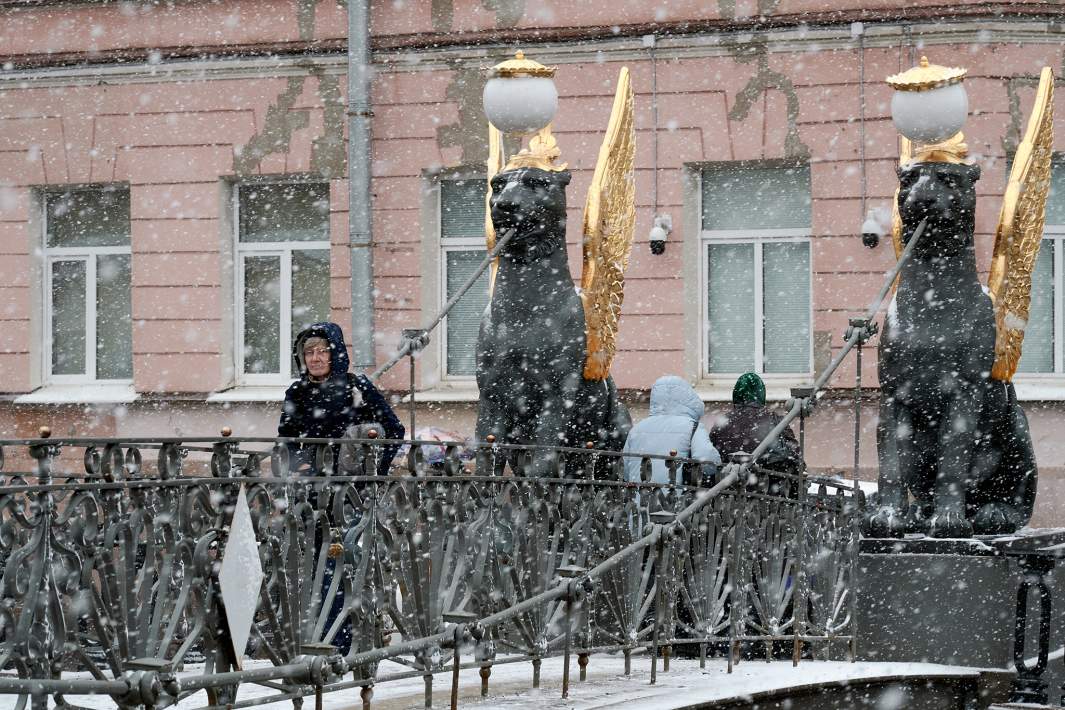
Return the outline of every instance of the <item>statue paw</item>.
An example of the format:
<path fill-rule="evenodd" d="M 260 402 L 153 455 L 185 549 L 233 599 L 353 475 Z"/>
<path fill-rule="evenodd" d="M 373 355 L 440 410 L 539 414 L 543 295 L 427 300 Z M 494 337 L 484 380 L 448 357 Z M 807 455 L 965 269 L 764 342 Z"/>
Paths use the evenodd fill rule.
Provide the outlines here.
<path fill-rule="evenodd" d="M 928 533 L 932 538 L 968 538 L 973 536 L 973 526 L 961 511 L 947 511 L 945 512 L 938 512 L 931 518 Z"/>
<path fill-rule="evenodd" d="M 973 527 L 976 534 L 987 535 L 996 535 L 1013 533 L 1021 526 L 1020 515 L 1013 506 L 999 502 L 994 502 L 983 505 L 973 518 Z"/>
<path fill-rule="evenodd" d="M 888 505 L 882 505 L 869 512 L 863 521 L 862 532 L 864 536 L 872 538 L 901 538 L 905 531 L 905 521 L 899 509 Z"/>
<path fill-rule="evenodd" d="M 918 503 L 912 503 L 909 508 L 906 515 L 905 528 L 905 533 L 928 534 L 930 527 L 930 510 Z"/>

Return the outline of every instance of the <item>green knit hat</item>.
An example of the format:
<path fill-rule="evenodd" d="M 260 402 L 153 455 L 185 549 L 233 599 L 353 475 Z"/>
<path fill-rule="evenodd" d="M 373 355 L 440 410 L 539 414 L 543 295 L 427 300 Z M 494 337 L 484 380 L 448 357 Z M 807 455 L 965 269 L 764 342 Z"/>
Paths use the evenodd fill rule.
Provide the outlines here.
<path fill-rule="evenodd" d="M 764 382 L 757 373 L 749 372 L 740 376 L 737 380 L 733 389 L 732 400 L 734 404 L 741 404 L 751 402 L 764 406 L 766 401 L 766 391 Z"/>

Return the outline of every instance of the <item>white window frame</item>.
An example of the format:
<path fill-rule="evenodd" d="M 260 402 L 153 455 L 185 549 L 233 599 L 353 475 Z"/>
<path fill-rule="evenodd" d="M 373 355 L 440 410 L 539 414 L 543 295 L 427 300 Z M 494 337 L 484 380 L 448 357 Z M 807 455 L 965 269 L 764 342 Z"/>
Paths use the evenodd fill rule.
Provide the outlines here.
<path fill-rule="evenodd" d="M 332 265 L 330 239 L 307 241 L 245 242 L 240 241 L 240 192 L 242 188 L 261 184 L 267 181 L 247 181 L 236 183 L 232 192 L 233 236 L 235 269 L 234 288 L 234 372 L 239 386 L 269 386 L 286 385 L 292 382 L 290 371 L 292 348 L 291 325 L 292 252 L 323 250 L 330 252 L 330 272 Z M 245 260 L 247 256 L 280 257 L 280 294 L 279 373 L 244 373 Z M 328 183 L 322 180 L 290 179 L 270 180 L 271 184 L 325 184 L 328 188 Z M 327 278 L 327 288 L 332 287 Z"/>
<path fill-rule="evenodd" d="M 1062 339 L 1065 334 L 1065 295 L 1063 285 L 1065 281 L 1065 253 L 1065 225 L 1054 225 L 1048 224 L 1044 227 L 1043 242 L 1054 242 L 1052 273 L 1054 294 L 1053 303 L 1053 334 L 1054 340 L 1053 371 L 1041 372 L 1018 372 L 1015 378 L 1019 384 L 1037 385 L 1041 382 L 1050 382 L 1058 388 L 1065 386 L 1065 344 Z M 1040 397 L 1022 397 L 1022 399 L 1039 398 Z"/>
<path fill-rule="evenodd" d="M 452 252 L 480 251 L 482 260 L 487 253 L 484 240 L 473 237 L 467 237 L 445 238 L 441 235 L 440 244 L 440 287 L 439 302 L 441 306 L 447 303 L 448 298 L 447 289 L 447 253 Z M 447 316 L 440 325 L 440 375 L 442 380 L 450 382 L 473 383 L 476 375 L 466 375 L 452 374 L 448 372 L 448 337 Z"/>
<path fill-rule="evenodd" d="M 479 251 L 487 255 L 485 239 L 481 237 L 446 237 L 443 232 L 443 182 L 464 182 L 479 180 L 483 182 L 487 180 L 483 171 L 479 173 L 473 168 L 461 168 L 454 171 L 434 176 L 435 190 L 434 212 L 436 226 L 438 275 L 437 299 L 438 309 L 443 307 L 448 301 L 447 286 L 447 253 L 453 251 Z M 475 387 L 476 376 L 451 374 L 448 371 L 448 320 L 446 316 L 438 327 L 439 335 L 436 339 L 439 344 L 437 351 L 438 365 L 437 376 L 440 383 L 461 388 Z"/>
<path fill-rule="evenodd" d="M 768 385 L 786 386 L 810 381 L 814 374 L 812 370 L 800 373 L 764 373 L 764 346 L 763 271 L 762 246 L 766 243 L 806 243 L 811 250 L 811 261 L 809 310 L 810 338 L 808 344 L 808 361 L 813 367 L 813 316 L 812 237 L 811 229 L 786 229 L 732 230 L 701 230 L 699 242 L 700 248 L 699 272 L 700 294 L 699 314 L 700 320 L 700 351 L 699 358 L 701 378 L 712 387 L 731 387 L 742 372 L 729 373 L 721 372 L 711 372 L 709 368 L 709 317 L 708 306 L 709 294 L 708 249 L 711 244 L 754 244 L 754 279 L 755 317 L 756 321 L 755 334 L 754 371 L 758 373 Z"/>
<path fill-rule="evenodd" d="M 42 249 L 44 256 L 42 281 L 43 287 L 43 328 L 42 369 L 45 385 L 74 385 L 95 384 L 132 386 L 133 378 L 101 379 L 96 377 L 97 324 L 96 291 L 97 259 L 101 255 L 126 255 L 132 257 L 131 244 L 119 246 L 67 247 L 48 247 L 48 199 L 62 191 L 56 190 L 44 190 L 41 201 Z M 52 374 L 53 345 L 52 336 L 53 316 L 53 263 L 64 261 L 80 261 L 84 263 L 86 272 L 85 305 L 85 374 Z M 72 191 L 102 191 L 112 186 L 105 184 L 68 188 Z"/>

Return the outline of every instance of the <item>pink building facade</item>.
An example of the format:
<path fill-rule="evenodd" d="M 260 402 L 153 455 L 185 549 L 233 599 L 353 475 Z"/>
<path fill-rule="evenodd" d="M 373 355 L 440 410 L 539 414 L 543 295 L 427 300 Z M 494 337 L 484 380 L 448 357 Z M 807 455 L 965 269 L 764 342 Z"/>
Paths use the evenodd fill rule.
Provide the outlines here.
<path fill-rule="evenodd" d="M 630 68 L 637 104 L 637 236 L 630 265 L 614 376 L 638 419 L 646 414 L 646 391 L 661 374 L 683 374 L 709 402 L 727 400 L 736 373 L 758 369 L 778 400 L 823 368 L 842 345 L 847 320 L 865 309 L 894 260 L 890 243 L 866 249 L 859 238 L 864 216 L 887 211 L 896 183 L 897 140 L 885 78 L 926 55 L 935 63 L 967 67 L 971 114 L 964 133 L 981 171 L 977 220 L 979 264 L 986 270 L 1010 155 L 1019 140 L 1043 65 L 1063 76 L 1063 9 L 1055 4 L 967 2 L 914 8 L 908 3 L 828 3 L 815 0 L 621 1 L 608 4 L 512 0 L 393 0 L 371 3 L 373 298 L 376 363 L 384 363 L 399 344 L 401 331 L 428 322 L 482 256 L 486 124 L 481 107 L 483 69 L 521 50 L 558 70 L 559 109 L 553 129 L 570 170 L 569 251 L 573 276 L 579 279 L 581 214 L 621 66 Z M 63 435 L 214 435 L 224 424 L 245 435 L 273 435 L 283 389 L 291 379 L 287 346 L 300 323 L 327 317 L 352 330 L 348 210 L 346 10 L 342 4 L 309 0 L 195 1 L 182 3 L 0 2 L 0 391 L 0 437 L 29 436 L 45 423 Z M 1036 524 L 1053 525 L 1065 507 L 1065 446 L 1058 432 L 1065 423 L 1065 282 L 1065 171 L 1056 170 L 1024 367 L 1016 382 L 1032 424 L 1041 476 Z M 471 356 L 484 289 L 474 289 L 417 360 L 418 423 L 471 434 L 476 405 Z M 834 390 L 807 425 L 808 463 L 821 471 L 848 471 L 853 464 L 853 357 L 832 383 Z M 875 348 L 865 349 L 861 458 L 862 477 L 875 478 Z M 673 224 L 663 255 L 651 254 L 647 237 L 657 214 Z M 381 379 L 403 411 L 408 369 L 404 361 Z M 1055 144 L 1065 148 L 1065 94 L 1058 93 Z"/>

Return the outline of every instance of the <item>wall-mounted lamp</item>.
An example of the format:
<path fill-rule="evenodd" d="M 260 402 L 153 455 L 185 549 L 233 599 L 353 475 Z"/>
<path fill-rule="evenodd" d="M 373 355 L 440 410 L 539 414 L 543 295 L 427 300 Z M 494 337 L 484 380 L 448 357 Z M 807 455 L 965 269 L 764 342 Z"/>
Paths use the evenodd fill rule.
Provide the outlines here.
<path fill-rule="evenodd" d="M 672 231 L 672 223 L 671 216 L 667 214 L 654 216 L 653 226 L 650 232 L 650 249 L 652 254 L 656 255 L 660 255 L 664 253 L 667 238 Z"/>

